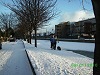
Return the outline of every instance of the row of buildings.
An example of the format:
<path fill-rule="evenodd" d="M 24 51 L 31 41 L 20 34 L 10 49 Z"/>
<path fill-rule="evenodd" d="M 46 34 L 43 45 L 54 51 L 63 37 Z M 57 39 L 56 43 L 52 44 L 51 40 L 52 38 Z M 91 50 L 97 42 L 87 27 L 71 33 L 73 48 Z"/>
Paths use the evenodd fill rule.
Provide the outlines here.
<path fill-rule="evenodd" d="M 63 22 L 57 25 L 55 25 L 55 34 L 56 34 L 58 38 L 78 38 L 82 37 L 87 38 L 95 38 L 96 28 L 96 22 L 95 18 L 91 18 L 91 19 L 82 20 L 77 22 Z"/>

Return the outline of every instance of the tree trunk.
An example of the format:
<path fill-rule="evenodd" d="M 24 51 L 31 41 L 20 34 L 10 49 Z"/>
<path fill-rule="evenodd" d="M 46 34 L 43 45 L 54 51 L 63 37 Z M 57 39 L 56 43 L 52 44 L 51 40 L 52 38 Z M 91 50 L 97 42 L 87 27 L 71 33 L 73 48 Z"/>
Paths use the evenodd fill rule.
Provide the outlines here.
<path fill-rule="evenodd" d="M 31 45 L 31 30 L 29 33 L 29 42 Z"/>
<path fill-rule="evenodd" d="M 93 75 L 100 75 L 100 35 L 99 37 L 100 33 L 100 10 L 99 6 L 100 4 L 100 0 L 91 0 L 92 2 L 94 13 L 96 20 L 96 33 L 95 44 L 94 57 L 94 64 L 93 71 Z"/>
<path fill-rule="evenodd" d="M 26 41 L 26 34 L 24 34 L 24 41 Z"/>
<path fill-rule="evenodd" d="M 35 47 L 37 47 L 37 29 L 35 25 Z"/>

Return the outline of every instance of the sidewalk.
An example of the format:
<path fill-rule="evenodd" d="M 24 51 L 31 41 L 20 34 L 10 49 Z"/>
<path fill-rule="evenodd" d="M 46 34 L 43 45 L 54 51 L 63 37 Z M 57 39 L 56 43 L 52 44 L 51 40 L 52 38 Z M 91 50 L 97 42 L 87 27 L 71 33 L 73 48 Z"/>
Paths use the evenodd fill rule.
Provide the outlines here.
<path fill-rule="evenodd" d="M 0 50 L 0 75 L 33 75 L 29 62 L 27 56 L 25 52 L 25 47 L 24 49 L 23 42 L 20 40 L 16 41 L 18 42 L 7 42 L 3 43 L 2 48 L 2 50 Z"/>

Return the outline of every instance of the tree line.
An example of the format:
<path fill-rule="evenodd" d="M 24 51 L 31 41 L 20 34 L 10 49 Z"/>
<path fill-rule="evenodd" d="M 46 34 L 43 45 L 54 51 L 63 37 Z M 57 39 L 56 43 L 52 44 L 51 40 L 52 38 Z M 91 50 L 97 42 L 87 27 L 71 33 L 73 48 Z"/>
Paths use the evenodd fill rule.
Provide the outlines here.
<path fill-rule="evenodd" d="M 3 2 L 4 6 L 5 6 L 11 10 L 15 13 L 18 21 L 17 28 L 18 31 L 21 32 L 25 39 L 27 38 L 29 41 L 27 42 L 31 43 L 31 34 L 34 30 L 35 36 L 35 47 L 37 47 L 37 32 L 38 28 L 42 28 L 47 22 L 55 17 L 56 13 L 54 10 L 54 7 L 57 1 L 58 0 L 12 0 L 12 4 L 4 3 Z"/>

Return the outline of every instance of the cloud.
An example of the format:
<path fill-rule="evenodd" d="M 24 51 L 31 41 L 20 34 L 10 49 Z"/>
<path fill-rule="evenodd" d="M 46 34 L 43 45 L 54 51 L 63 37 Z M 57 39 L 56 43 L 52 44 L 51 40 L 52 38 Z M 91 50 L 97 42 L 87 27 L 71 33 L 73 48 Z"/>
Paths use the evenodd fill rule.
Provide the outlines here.
<path fill-rule="evenodd" d="M 46 30 L 47 29 L 47 31 L 50 31 L 51 33 L 52 29 L 55 29 L 55 25 L 56 25 L 62 22 L 67 22 L 68 21 L 72 22 L 76 22 L 80 20 L 91 18 L 95 17 L 94 16 L 93 12 L 92 12 L 81 10 L 82 11 L 77 11 L 73 13 L 68 12 L 62 13 L 59 15 L 60 16 L 54 19 L 49 22 L 50 24 L 50 25 L 46 27 L 46 29 L 40 30 L 40 32 L 45 32 Z"/>
<path fill-rule="evenodd" d="M 92 12 L 81 10 L 82 11 L 77 11 L 73 13 L 66 12 L 62 14 L 61 15 L 60 19 L 58 20 L 61 22 L 66 22 L 67 21 L 74 22 L 85 19 L 92 18 L 94 17 L 94 13 Z"/>

